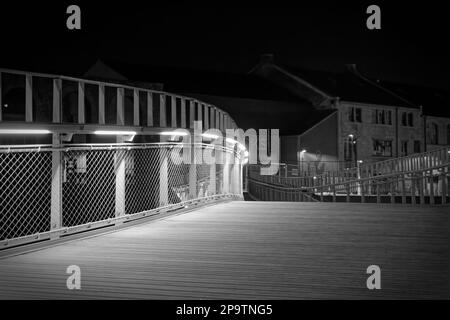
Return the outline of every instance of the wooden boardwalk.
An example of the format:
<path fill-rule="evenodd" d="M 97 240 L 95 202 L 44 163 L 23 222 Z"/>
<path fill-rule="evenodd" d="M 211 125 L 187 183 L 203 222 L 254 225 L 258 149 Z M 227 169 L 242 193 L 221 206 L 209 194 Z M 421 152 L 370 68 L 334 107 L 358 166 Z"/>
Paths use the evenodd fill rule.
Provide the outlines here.
<path fill-rule="evenodd" d="M 398 298 L 450 298 L 450 207 L 431 207 L 365 204 L 327 203 L 235 202 L 229 202 L 101 235 L 74 241 L 17 256 L 0 259 L 0 298 L 57 298 L 77 299 L 82 298 L 193 299 L 308 299 L 335 298 L 350 299 L 371 298 L 375 299 Z M 366 268 L 373 264 L 381 266 L 381 290 L 367 290 L 366 285 Z M 81 290 L 67 290 L 65 269 L 70 265 L 78 265 L 81 269 Z"/>

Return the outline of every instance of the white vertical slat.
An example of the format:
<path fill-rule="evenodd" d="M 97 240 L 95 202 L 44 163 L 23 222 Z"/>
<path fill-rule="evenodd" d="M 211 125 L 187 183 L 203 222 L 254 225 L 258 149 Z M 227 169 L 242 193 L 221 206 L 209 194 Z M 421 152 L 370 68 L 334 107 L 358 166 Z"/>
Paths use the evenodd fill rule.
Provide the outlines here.
<path fill-rule="evenodd" d="M 61 111 L 62 86 L 62 80 L 60 79 L 54 79 L 53 82 L 53 102 L 52 119 L 53 123 L 60 123 L 62 122 Z"/>
<path fill-rule="evenodd" d="M 100 84 L 98 88 L 99 92 L 99 96 L 98 98 L 99 104 L 98 117 L 98 121 L 100 125 L 104 125 L 105 123 L 105 86 L 102 84 Z"/>
<path fill-rule="evenodd" d="M 204 108 L 204 129 L 207 130 L 209 129 L 209 121 L 208 110 L 208 106 L 206 104 L 202 104 L 202 108 Z"/>
<path fill-rule="evenodd" d="M 115 152 L 115 160 L 114 158 L 115 164 L 115 217 L 119 217 L 125 215 L 125 191 L 126 185 L 125 181 L 126 177 L 126 161 L 122 154 L 120 150 Z M 124 143 L 123 137 L 117 137 L 116 143 Z"/>
<path fill-rule="evenodd" d="M 167 126 L 166 119 L 166 98 L 164 94 L 160 94 L 160 121 L 159 126 L 161 127 L 165 127 Z"/>
<path fill-rule="evenodd" d="M 153 96 L 152 92 L 147 92 L 147 126 L 151 127 L 152 125 L 153 127 Z"/>
<path fill-rule="evenodd" d="M 190 117 L 190 123 L 189 127 L 193 129 L 194 128 L 195 114 L 195 102 L 191 100 L 189 100 Z"/>
<path fill-rule="evenodd" d="M 176 109 L 177 111 L 176 104 L 177 100 L 176 96 L 171 95 L 171 127 L 176 128 L 177 126 L 177 114 Z"/>
<path fill-rule="evenodd" d="M 218 129 L 220 129 L 220 115 L 221 111 L 220 113 L 219 109 L 215 108 L 215 114 L 216 118 L 215 123 L 215 127 Z"/>
<path fill-rule="evenodd" d="M 186 128 L 186 106 L 187 100 L 185 98 L 181 98 L 181 128 Z"/>
<path fill-rule="evenodd" d="M 200 102 L 197 102 L 197 116 L 198 120 L 197 121 L 201 122 L 202 120 L 202 106 Z"/>
<path fill-rule="evenodd" d="M 209 127 L 211 128 L 215 128 L 215 122 L 214 124 L 215 116 L 215 108 L 213 106 L 209 106 L 210 117 L 209 122 L 210 120 Z"/>
<path fill-rule="evenodd" d="M 26 95 L 25 100 L 25 121 L 28 122 L 32 122 L 33 120 L 33 114 L 32 95 L 32 91 L 33 87 L 32 86 L 32 76 L 28 74 L 27 74 L 25 78 L 25 83 L 26 81 L 25 88 Z"/>
<path fill-rule="evenodd" d="M 51 203 L 50 226 L 50 230 L 56 230 L 61 228 L 62 220 L 62 152 L 57 149 L 60 147 L 60 138 L 59 134 L 54 133 L 52 136 L 52 145 L 54 149 L 52 152 L 52 171 L 51 194 Z M 53 234 L 52 238 L 59 237 L 54 235 Z"/>
<path fill-rule="evenodd" d="M 168 185 L 168 157 L 164 148 L 159 149 L 159 203 L 160 207 L 166 206 L 169 202 L 168 191 L 169 186 Z"/>
<path fill-rule="evenodd" d="M 117 125 L 124 125 L 125 121 L 124 120 L 124 88 L 117 88 Z"/>
<path fill-rule="evenodd" d="M 85 122 L 85 86 L 83 82 L 78 82 L 78 123 L 80 124 L 84 124 Z"/>
<path fill-rule="evenodd" d="M 139 105 L 139 91 L 138 89 L 134 89 L 133 92 L 133 122 L 134 126 L 139 126 L 140 124 Z"/>

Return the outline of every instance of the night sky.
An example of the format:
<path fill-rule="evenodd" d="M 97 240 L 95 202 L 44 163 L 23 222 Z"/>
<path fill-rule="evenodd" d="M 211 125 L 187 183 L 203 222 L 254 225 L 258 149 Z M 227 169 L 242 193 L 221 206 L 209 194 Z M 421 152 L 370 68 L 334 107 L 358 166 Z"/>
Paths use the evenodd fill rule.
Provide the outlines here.
<path fill-rule="evenodd" d="M 167 66 L 244 73 L 250 70 L 257 62 L 261 53 L 273 53 L 277 62 L 282 65 L 331 70 L 341 70 L 344 63 L 356 63 L 364 74 L 381 79 L 433 86 L 450 89 L 450 57 L 447 10 L 440 4 L 432 4 L 428 1 L 415 4 L 410 1 L 396 1 L 396 5 L 377 2 L 363 2 L 343 5 L 341 1 L 333 4 L 305 5 L 303 1 L 294 1 L 284 5 L 277 1 L 277 6 L 271 6 L 269 2 L 254 1 L 239 5 L 225 2 L 220 5 L 207 5 L 190 1 L 183 4 L 157 4 L 152 1 L 97 2 L 96 7 L 85 1 L 55 1 L 49 2 L 37 1 L 33 3 L 0 4 L 0 28 L 2 34 L 0 63 L 2 67 L 25 65 L 29 63 L 57 66 L 64 64 L 73 68 L 81 67 L 82 63 L 99 57 L 127 62 L 158 66 Z M 66 28 L 66 7 L 71 4 L 79 4 L 82 11 L 82 31 L 71 31 Z M 382 11 L 382 30 L 369 31 L 366 27 L 366 7 L 371 4 L 378 4 Z"/>

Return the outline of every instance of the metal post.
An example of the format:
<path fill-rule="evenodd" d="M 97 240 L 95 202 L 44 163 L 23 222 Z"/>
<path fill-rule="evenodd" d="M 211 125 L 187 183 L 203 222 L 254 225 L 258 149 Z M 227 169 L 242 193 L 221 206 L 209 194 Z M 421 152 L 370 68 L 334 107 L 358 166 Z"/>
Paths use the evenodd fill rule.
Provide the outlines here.
<path fill-rule="evenodd" d="M 210 120 L 209 128 L 216 128 L 215 125 L 214 121 L 215 119 L 215 108 L 211 106 L 209 106 L 210 119 L 209 122 Z"/>
<path fill-rule="evenodd" d="M 215 110 L 215 128 L 219 129 L 220 130 L 221 130 L 220 121 L 220 113 L 218 109 L 216 107 Z"/>
<path fill-rule="evenodd" d="M 25 86 L 26 98 L 25 103 L 26 101 L 25 108 L 25 121 L 28 122 L 32 122 L 33 120 L 33 114 L 32 87 L 33 89 L 32 82 L 32 76 L 28 74 L 26 76 Z"/>
<path fill-rule="evenodd" d="M 171 95 L 171 127 L 176 128 L 177 126 L 177 104 L 177 100 L 176 96 Z"/>
<path fill-rule="evenodd" d="M 185 98 L 181 98 L 181 126 L 182 128 L 186 128 L 186 104 L 187 100 Z"/>
<path fill-rule="evenodd" d="M 62 118 L 61 115 L 61 102 L 62 94 L 61 96 L 62 88 L 62 80 L 60 79 L 54 79 L 53 82 L 53 102 L 52 119 L 53 123 L 61 123 Z"/>
<path fill-rule="evenodd" d="M 197 102 L 197 121 L 201 122 L 202 120 L 202 106 L 200 102 Z"/>
<path fill-rule="evenodd" d="M 213 161 L 210 165 L 210 173 L 209 171 L 210 176 L 209 187 L 209 192 L 211 195 L 215 195 L 216 193 L 216 161 Z M 217 150 L 213 150 L 214 154 L 218 151 Z"/>
<path fill-rule="evenodd" d="M 168 189 L 169 186 L 168 181 L 168 151 L 166 148 L 162 147 L 159 150 L 159 164 L 160 162 L 159 170 L 160 177 L 159 186 L 159 205 L 160 207 L 165 206 L 169 204 Z"/>
<path fill-rule="evenodd" d="M 188 100 L 189 110 L 190 110 L 189 114 L 190 114 L 189 124 L 189 128 L 194 128 L 195 114 L 195 102 L 191 100 Z"/>
<path fill-rule="evenodd" d="M 125 215 L 125 173 L 126 163 L 125 150 L 120 149 L 115 151 L 115 217 L 119 217 Z M 123 143 L 123 137 L 117 137 L 117 143 Z M 121 222 L 117 222 L 120 224 Z"/>
<path fill-rule="evenodd" d="M 224 158 L 225 160 L 223 166 L 223 193 L 226 194 L 230 192 L 229 177 L 229 165 L 230 167 L 229 160 L 229 156 L 230 156 L 228 151 L 225 151 Z"/>
<path fill-rule="evenodd" d="M 78 82 L 78 123 L 80 124 L 84 124 L 85 122 L 85 87 L 83 82 Z"/>
<path fill-rule="evenodd" d="M 152 92 L 147 92 L 147 126 L 151 127 L 154 125 L 153 114 L 153 96 Z"/>
<path fill-rule="evenodd" d="M 197 196 L 197 171 L 196 160 L 197 152 L 197 147 L 195 144 L 195 139 L 191 138 L 191 153 L 189 171 L 189 199 L 195 199 Z"/>
<path fill-rule="evenodd" d="M 209 129 L 209 123 L 208 110 L 208 106 L 204 104 L 202 104 L 202 105 L 204 109 L 204 129 L 207 130 Z"/>
<path fill-rule="evenodd" d="M 135 89 L 133 91 L 133 122 L 134 126 L 138 126 L 140 125 L 139 104 L 139 90 Z"/>
<path fill-rule="evenodd" d="M 164 94 L 160 94 L 160 127 L 165 127 L 167 126 L 166 121 L 166 99 Z"/>
<path fill-rule="evenodd" d="M 124 125 L 125 121 L 124 120 L 124 88 L 117 88 L 117 125 Z"/>
<path fill-rule="evenodd" d="M 105 86 L 102 84 L 101 83 L 98 87 L 99 93 L 98 101 L 99 101 L 98 117 L 98 121 L 100 125 L 104 125 L 105 123 Z"/>
<path fill-rule="evenodd" d="M 52 136 L 52 145 L 54 149 L 52 152 L 52 173 L 51 196 L 51 211 L 50 226 L 50 230 L 56 230 L 62 228 L 62 169 L 62 152 L 56 149 L 60 147 L 60 135 L 55 133 Z M 59 234 L 52 234 L 51 237 L 53 239 L 59 237 Z"/>
<path fill-rule="evenodd" d="M 239 170 L 240 164 L 237 155 L 233 154 L 232 156 L 234 157 L 232 172 L 232 183 L 231 181 L 232 188 L 231 192 L 236 195 L 237 194 L 239 194 L 239 176 L 240 178 Z"/>

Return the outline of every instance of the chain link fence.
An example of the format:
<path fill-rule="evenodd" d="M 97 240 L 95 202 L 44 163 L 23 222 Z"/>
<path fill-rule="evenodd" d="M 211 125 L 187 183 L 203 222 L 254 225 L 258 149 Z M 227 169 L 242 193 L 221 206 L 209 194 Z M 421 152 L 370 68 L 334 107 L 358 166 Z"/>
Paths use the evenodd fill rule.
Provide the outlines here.
<path fill-rule="evenodd" d="M 169 208 L 191 201 L 223 196 L 242 198 L 242 183 L 240 157 L 234 150 L 218 147 L 220 151 L 233 155 L 233 161 L 225 164 L 207 164 L 203 162 L 203 152 L 208 145 L 197 145 L 191 155 L 190 148 L 177 144 L 161 143 L 159 144 L 125 144 L 78 146 L 72 145 L 55 148 L 48 146 L 10 147 L 0 147 L 0 242 L 4 248 L 10 246 L 14 239 L 25 238 L 23 242 L 41 239 L 43 234 L 80 226 L 103 221 L 111 222 L 118 218 L 146 212 L 160 208 Z"/>

